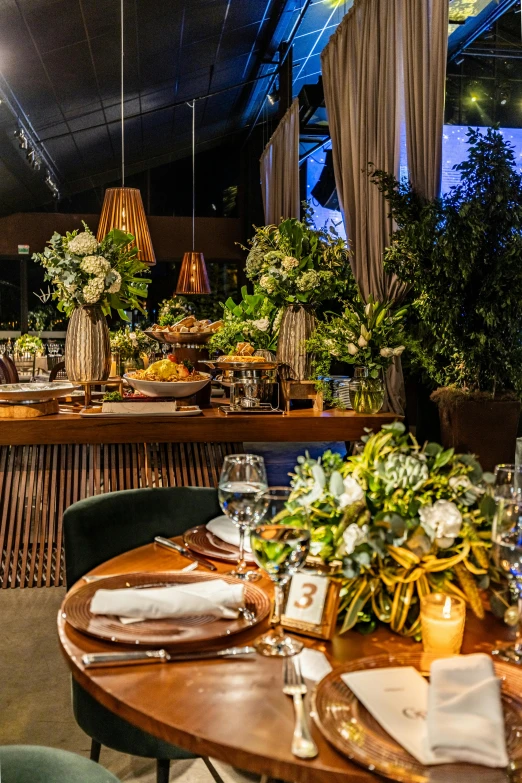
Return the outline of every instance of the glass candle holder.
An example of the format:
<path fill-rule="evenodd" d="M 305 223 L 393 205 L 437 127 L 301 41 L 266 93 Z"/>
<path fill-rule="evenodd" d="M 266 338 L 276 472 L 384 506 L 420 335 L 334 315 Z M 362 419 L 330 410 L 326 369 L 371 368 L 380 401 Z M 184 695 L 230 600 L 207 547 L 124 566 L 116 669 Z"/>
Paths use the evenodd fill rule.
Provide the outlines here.
<path fill-rule="evenodd" d="M 465 602 L 460 598 L 440 593 L 433 593 L 422 597 L 420 614 L 421 620 L 422 636 L 424 651 L 428 653 L 434 653 L 442 656 L 459 654 L 462 644 L 466 610 Z"/>

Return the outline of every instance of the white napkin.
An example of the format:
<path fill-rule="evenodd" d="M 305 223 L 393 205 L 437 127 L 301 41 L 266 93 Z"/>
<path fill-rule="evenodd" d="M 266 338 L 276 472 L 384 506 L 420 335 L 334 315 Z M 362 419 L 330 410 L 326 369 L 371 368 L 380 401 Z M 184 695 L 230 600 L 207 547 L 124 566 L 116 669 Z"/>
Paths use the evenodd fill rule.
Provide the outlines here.
<path fill-rule="evenodd" d="M 491 659 L 484 653 L 435 660 L 431 667 L 431 683 L 429 689 L 427 723 L 429 748 L 437 755 L 441 754 L 456 762 L 461 761 L 493 767 L 506 767 L 508 763 L 505 740 L 504 723 L 500 692 L 500 680 L 496 678 Z"/>
<path fill-rule="evenodd" d="M 91 601 L 90 609 L 93 614 L 114 615 L 126 618 L 153 619 L 176 618 L 198 615 L 210 615 L 217 618 L 234 619 L 238 617 L 238 609 L 244 605 L 244 586 L 240 584 L 231 584 L 221 580 L 210 580 L 208 581 L 170 587 L 148 588 L 141 589 L 129 588 L 111 590 L 101 589 L 96 592 Z"/>
<path fill-rule="evenodd" d="M 303 677 L 313 683 L 317 683 L 333 670 L 325 655 L 322 651 L 306 647 L 295 657 L 299 660 Z"/>
<path fill-rule="evenodd" d="M 225 514 L 207 522 L 206 527 L 214 536 L 231 545 L 239 547 L 240 536 L 239 529 Z M 251 553 L 251 548 L 248 533 L 245 537 L 245 551 Z"/>

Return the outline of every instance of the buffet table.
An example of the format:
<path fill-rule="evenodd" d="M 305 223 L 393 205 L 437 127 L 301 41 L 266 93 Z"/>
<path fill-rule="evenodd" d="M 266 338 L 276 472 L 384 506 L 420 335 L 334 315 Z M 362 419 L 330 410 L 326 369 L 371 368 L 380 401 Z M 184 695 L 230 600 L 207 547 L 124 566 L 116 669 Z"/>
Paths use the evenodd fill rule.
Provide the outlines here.
<path fill-rule="evenodd" d="M 105 492 L 144 487 L 181 486 L 217 486 L 224 455 L 244 451 L 243 442 L 293 442 L 354 441 L 360 439 L 366 428 L 375 430 L 398 417 L 394 414 L 358 415 L 350 411 L 331 410 L 316 414 L 313 410 L 296 410 L 284 415 L 249 415 L 227 416 L 215 406 L 192 418 L 142 416 L 122 418 L 82 418 L 79 413 L 65 412 L 33 419 L 0 421 L 0 553 L 0 582 L 2 587 L 61 585 L 63 572 L 62 515 L 67 507 L 80 499 Z"/>
<path fill-rule="evenodd" d="M 80 659 L 84 653 L 114 651 L 114 645 L 85 635 L 73 629 L 60 611 L 58 615 L 58 629 L 63 653 L 74 677 L 96 699 L 109 709 L 144 730 L 196 753 L 213 757 L 245 770 L 297 783 L 376 783 L 381 778 L 352 763 L 327 742 L 314 724 L 311 732 L 320 752 L 314 760 L 301 760 L 291 754 L 291 743 L 294 721 L 292 700 L 282 693 L 282 660 L 258 656 L 240 661 L 212 660 L 177 663 L 166 665 L 139 665 L 85 670 Z M 307 646 L 322 650 L 334 666 L 358 658 L 385 653 L 392 656 L 421 647 L 418 643 L 391 633 L 388 629 L 381 627 L 368 637 L 351 631 L 343 636 L 336 635 L 332 642 L 317 642 L 301 637 Z M 103 575 L 143 572 L 158 572 L 183 568 L 188 561 L 181 556 L 151 544 L 128 552 L 103 564 L 90 573 Z M 510 629 L 492 616 L 482 624 L 468 611 L 463 652 L 489 652 L 499 641 L 510 637 Z M 234 644 L 249 644 L 267 629 L 266 621 L 234 638 Z M 500 771 L 471 767 L 474 776 L 465 780 L 505 780 Z M 452 767 L 434 767 L 432 778 L 440 783 L 454 783 Z M 230 565 L 214 561 L 220 572 L 230 571 Z M 271 593 L 271 583 L 264 578 L 258 584 Z M 85 584 L 82 579 L 72 589 Z"/>

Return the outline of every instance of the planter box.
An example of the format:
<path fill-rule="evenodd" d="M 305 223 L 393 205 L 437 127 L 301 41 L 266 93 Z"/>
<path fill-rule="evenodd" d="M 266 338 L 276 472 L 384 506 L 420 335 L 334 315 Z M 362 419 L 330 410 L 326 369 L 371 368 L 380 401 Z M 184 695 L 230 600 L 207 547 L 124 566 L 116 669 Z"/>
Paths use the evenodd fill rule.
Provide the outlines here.
<path fill-rule="evenodd" d="M 519 401 L 486 400 L 482 401 L 459 399 L 455 402 L 438 401 L 442 445 L 446 448 L 453 447 L 457 453 L 471 453 L 476 454 L 484 470 L 492 471 L 497 463 L 514 463 L 516 442 L 521 406 Z"/>

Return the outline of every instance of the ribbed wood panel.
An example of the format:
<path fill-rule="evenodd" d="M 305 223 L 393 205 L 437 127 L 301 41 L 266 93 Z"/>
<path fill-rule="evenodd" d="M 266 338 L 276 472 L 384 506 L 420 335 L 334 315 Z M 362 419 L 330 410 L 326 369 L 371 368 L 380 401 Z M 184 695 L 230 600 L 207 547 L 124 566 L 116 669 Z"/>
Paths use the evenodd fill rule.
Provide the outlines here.
<path fill-rule="evenodd" d="M 0 447 L 0 584 L 2 588 L 56 586 L 62 584 L 64 563 L 62 525 L 63 512 L 70 504 L 87 497 L 113 491 L 144 487 L 197 486 L 216 487 L 225 454 L 243 452 L 243 443 L 150 443 L 146 444 L 96 444 L 9 446 Z"/>

